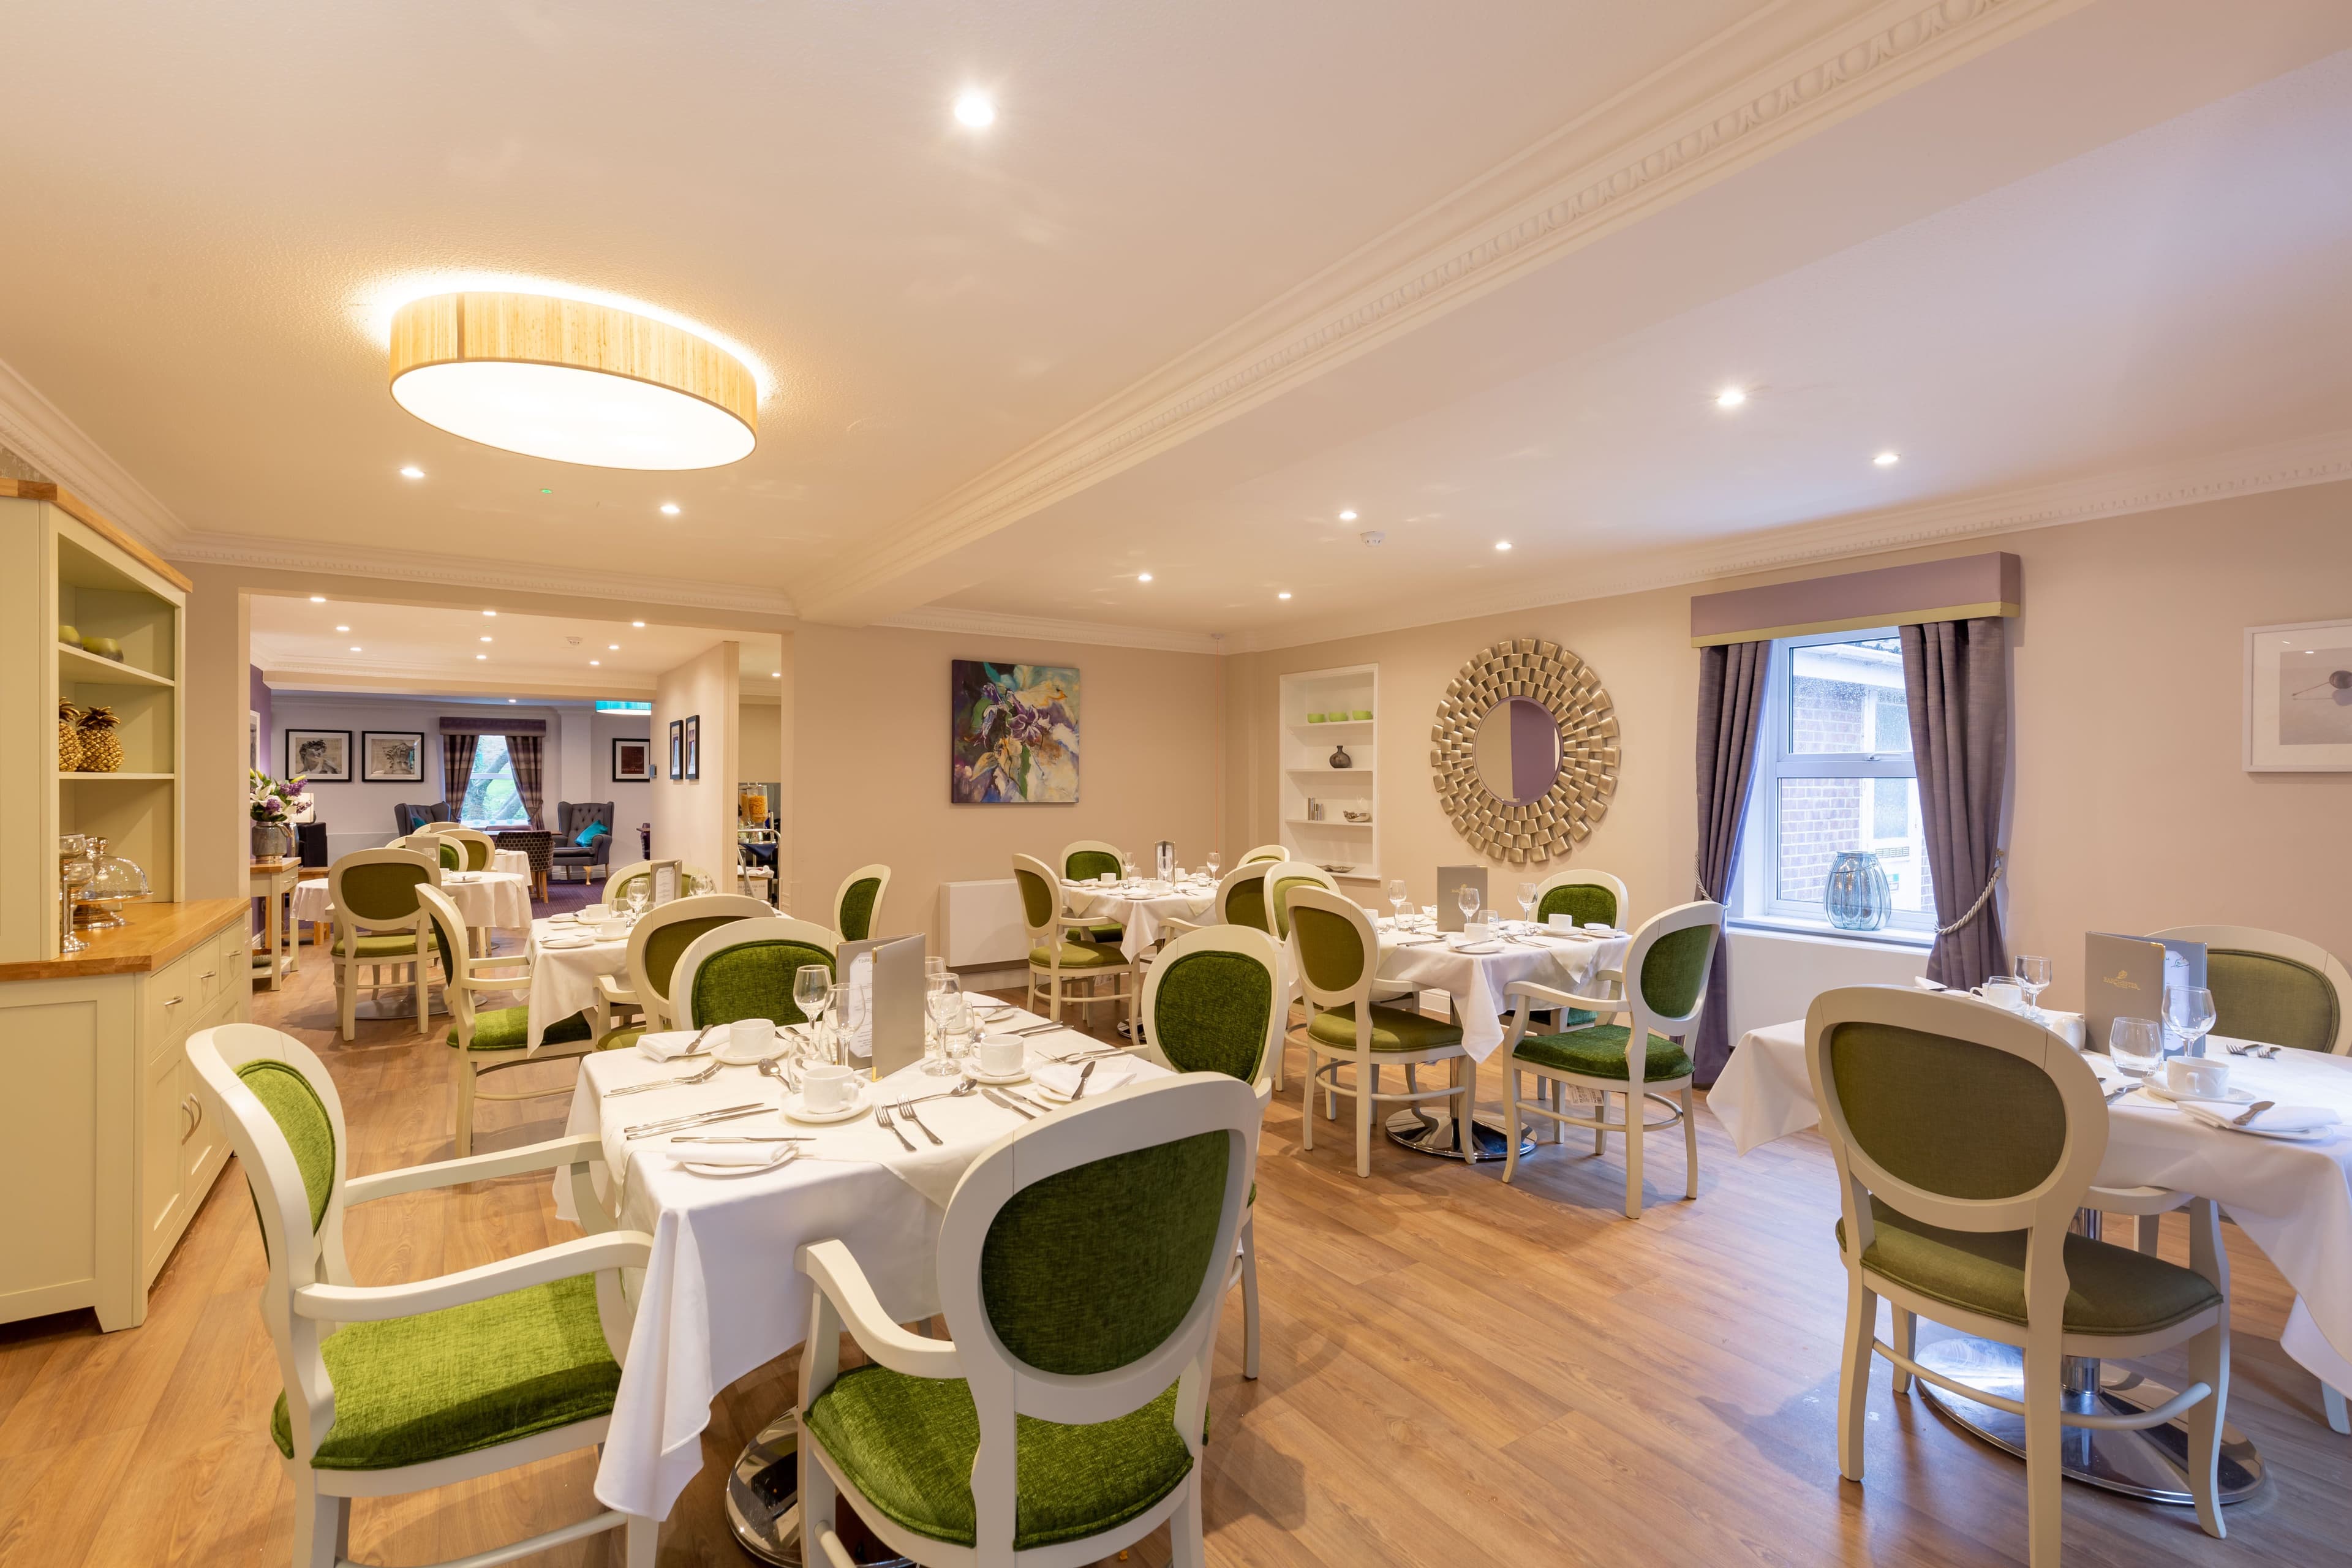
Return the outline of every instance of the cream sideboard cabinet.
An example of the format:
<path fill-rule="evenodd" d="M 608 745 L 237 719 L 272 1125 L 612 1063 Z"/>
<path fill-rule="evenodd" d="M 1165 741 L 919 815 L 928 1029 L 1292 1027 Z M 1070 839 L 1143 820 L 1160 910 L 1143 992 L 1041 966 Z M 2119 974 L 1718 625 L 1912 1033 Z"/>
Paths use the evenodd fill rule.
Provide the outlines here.
<path fill-rule="evenodd" d="M 227 1159 L 228 1142 L 203 1110 L 183 1046 L 194 1030 L 247 1019 L 250 1009 L 249 903 L 242 899 L 130 906 L 128 927 L 89 933 L 88 949 L 59 959 L 0 963 L 0 1081 L 8 1087 L 0 1113 L 0 1183 L 14 1195 L 0 1241 L 0 1321 L 90 1305 L 108 1331 L 138 1325 L 145 1316 L 147 1290 Z"/>

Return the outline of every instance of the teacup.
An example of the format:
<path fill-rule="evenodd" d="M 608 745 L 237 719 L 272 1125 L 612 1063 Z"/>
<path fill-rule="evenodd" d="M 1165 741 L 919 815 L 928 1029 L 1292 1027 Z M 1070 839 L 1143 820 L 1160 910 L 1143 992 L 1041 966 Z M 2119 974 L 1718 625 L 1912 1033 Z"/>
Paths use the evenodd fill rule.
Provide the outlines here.
<path fill-rule="evenodd" d="M 1484 921 L 1466 923 L 1464 928 L 1463 934 L 1465 942 L 1474 943 L 1488 941 L 1491 935 L 1491 928 Z"/>
<path fill-rule="evenodd" d="M 1116 875 L 1109 873 L 1103 873 L 1095 878 L 1097 885 L 1108 886 L 1116 885 L 1119 879 Z"/>
<path fill-rule="evenodd" d="M 2164 1070 L 2166 1088 L 2178 1097 L 2197 1099 L 2220 1099 L 2227 1094 L 2230 1068 L 2226 1061 L 2213 1058 L 2178 1058 L 2166 1061 Z"/>
<path fill-rule="evenodd" d="M 771 1019 L 755 1018 L 734 1021 L 729 1025 L 728 1058 L 739 1063 L 755 1061 L 767 1056 L 778 1048 L 775 1023 Z"/>
<path fill-rule="evenodd" d="M 856 1090 L 856 1075 L 848 1067 L 835 1064 L 818 1064 L 804 1070 L 802 1076 L 802 1094 L 804 1106 L 813 1113 L 824 1114 L 846 1109 L 854 1100 Z"/>
<path fill-rule="evenodd" d="M 1565 933 L 1573 933 L 1578 927 L 1571 914 L 1564 912 L 1554 912 L 1547 917 L 1546 923 L 1548 929 L 1555 932 Z"/>
<path fill-rule="evenodd" d="M 982 1039 L 979 1053 L 981 1069 L 988 1075 L 1001 1077 L 1013 1075 L 1022 1070 L 1025 1061 L 1025 1043 L 1017 1037 L 992 1037 Z"/>
<path fill-rule="evenodd" d="M 2021 1010 L 2024 1004 L 2024 992 L 2015 980 L 1996 976 L 1971 989 L 1970 994 L 1997 1006 L 2012 1012 Z"/>
<path fill-rule="evenodd" d="M 600 941 L 617 941 L 625 939 L 629 933 L 629 927 L 626 921 L 616 919 L 599 920 L 593 926 L 594 933 Z"/>

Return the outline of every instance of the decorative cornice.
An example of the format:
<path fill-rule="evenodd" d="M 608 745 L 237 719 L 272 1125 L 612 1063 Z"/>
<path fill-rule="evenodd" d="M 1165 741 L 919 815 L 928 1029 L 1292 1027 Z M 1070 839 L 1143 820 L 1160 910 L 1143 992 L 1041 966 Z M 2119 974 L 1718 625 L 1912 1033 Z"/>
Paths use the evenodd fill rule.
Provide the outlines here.
<path fill-rule="evenodd" d="M 1117 623 L 1095 623 L 946 607 L 924 607 L 874 623 L 878 626 L 1014 640 L 1034 640 L 1184 653 L 1217 654 L 1227 650 L 1218 635 L 1185 632 Z"/>
<path fill-rule="evenodd" d="M 113 522 L 160 554 L 172 554 L 188 531 L 182 520 L 7 363 L 0 360 L 0 443 L 13 449 L 51 480 L 78 494 Z"/>
<path fill-rule="evenodd" d="M 856 563 L 804 584 L 801 602 L 813 617 L 849 614 L 910 568 L 943 556 L 1255 406 L 1336 365 L 1910 84 L 2083 3 L 2078 0 L 1889 0 L 1812 35 L 1744 73 L 1724 57 L 1762 40 L 1762 27 L 1738 27 L 1665 68 L 1381 237 L 1220 336 L 974 478 L 858 553 Z M 1620 127 L 1628 105 L 1643 99 L 1696 105 L 1627 134 Z"/>
<path fill-rule="evenodd" d="M 194 533 L 168 553 L 183 563 L 249 566 L 268 570 L 377 578 L 469 589 L 608 599 L 646 605 L 728 611 L 791 617 L 794 613 L 792 600 L 781 591 L 750 586 L 643 576 L 633 574 L 583 572 L 533 561 L 521 563 L 510 558 L 491 562 L 444 557 L 421 557 L 405 552 L 251 536 Z"/>
<path fill-rule="evenodd" d="M 1532 574 L 1503 589 L 1448 597 L 1422 596 L 1364 615 L 1321 617 L 1271 632 L 1240 633 L 1226 638 L 1227 652 L 1262 651 L 1528 610 L 1931 544 L 1941 541 L 2068 524 L 2312 485 L 2352 480 L 2352 430 L 2231 453 L 1928 504 L 1826 518 L 1751 534 L 1583 563 L 1556 578 Z"/>

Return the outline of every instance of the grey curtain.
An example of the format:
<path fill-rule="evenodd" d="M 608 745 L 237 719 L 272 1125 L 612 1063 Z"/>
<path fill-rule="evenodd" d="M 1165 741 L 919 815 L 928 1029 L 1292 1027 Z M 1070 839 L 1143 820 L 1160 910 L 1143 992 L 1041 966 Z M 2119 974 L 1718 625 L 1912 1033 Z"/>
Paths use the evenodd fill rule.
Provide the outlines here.
<path fill-rule="evenodd" d="M 1905 626 L 1900 628 L 1913 747 L 1939 932 L 1925 973 L 1946 985 L 1966 988 L 2010 970 L 1993 885 L 2003 861 L 2000 836 L 2005 798 L 2009 703 L 2005 619 L 1985 618 Z"/>
<path fill-rule="evenodd" d="M 540 823 L 542 800 L 542 738 L 536 734 L 509 734 L 506 739 L 518 788 L 531 824 L 535 826 Z"/>
<path fill-rule="evenodd" d="M 1696 865 L 1698 897 L 1722 904 L 1732 883 L 1752 782 L 1770 647 L 1769 640 L 1702 647 L 1696 728 L 1697 830 Z M 1719 942 L 1692 1054 L 1697 1085 L 1711 1086 L 1727 1061 L 1732 1047 L 1728 1028 L 1729 969 L 1727 942 Z"/>
<path fill-rule="evenodd" d="M 459 820 L 465 797 L 467 794 L 478 736 L 472 733 L 443 733 L 442 738 L 444 770 L 444 791 L 450 806 L 450 820 Z"/>

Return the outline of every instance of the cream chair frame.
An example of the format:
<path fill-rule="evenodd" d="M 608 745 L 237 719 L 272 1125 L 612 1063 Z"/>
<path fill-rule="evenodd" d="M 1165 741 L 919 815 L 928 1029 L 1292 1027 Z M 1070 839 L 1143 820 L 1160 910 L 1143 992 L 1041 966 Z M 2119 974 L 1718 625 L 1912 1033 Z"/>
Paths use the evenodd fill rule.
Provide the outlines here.
<path fill-rule="evenodd" d="M 1270 992 L 1267 1026 L 1252 1086 L 1258 1100 L 1261 1121 L 1276 1089 L 1270 1077 L 1271 1065 L 1279 1055 L 1286 1019 L 1280 992 L 1280 951 L 1268 934 L 1249 927 L 1219 923 L 1183 933 L 1160 947 L 1158 961 L 1143 978 L 1140 1010 L 1150 1041 L 1138 1048 L 1140 1055 L 1173 1071 L 1182 1072 L 1158 1044 L 1159 1031 L 1151 1026 L 1161 980 L 1168 968 L 1187 955 L 1206 952 L 1231 953 L 1255 961 L 1266 971 Z M 1254 1237 L 1255 1203 L 1244 1202 L 1237 1258 L 1226 1288 L 1239 1284 L 1243 1292 L 1244 1318 L 1244 1376 L 1251 1381 L 1258 1378 L 1260 1367 L 1260 1312 Z"/>
<path fill-rule="evenodd" d="M 1258 845 L 1244 853 L 1238 864 L 1244 865 L 1263 861 L 1280 862 L 1291 858 L 1291 851 L 1287 846 L 1280 843 Z"/>
<path fill-rule="evenodd" d="M 1614 923 L 1617 929 L 1629 931 L 1635 929 L 1631 917 L 1630 895 L 1623 880 L 1611 873 L 1588 869 L 1564 869 L 1544 878 L 1538 883 L 1535 907 L 1539 910 L 1544 896 L 1556 888 L 1570 886 L 1597 886 L 1608 889 L 1617 901 L 1617 918 Z"/>
<path fill-rule="evenodd" d="M 775 919 L 774 907 L 758 898 L 737 894 L 714 893 L 685 896 L 647 910 L 630 931 L 626 952 L 629 999 L 643 1012 L 645 1029 L 650 1033 L 677 1027 L 672 1009 L 677 974 L 673 967 L 670 990 L 665 994 L 652 984 L 645 953 L 651 936 L 669 924 L 686 920 L 728 916 L 741 920 Z"/>
<path fill-rule="evenodd" d="M 490 1093 L 478 1089 L 478 1079 L 494 1072 L 531 1063 L 573 1058 L 593 1052 L 596 1037 L 592 1030 L 589 1039 L 496 1051 L 475 1051 L 470 1047 L 477 1023 L 476 993 L 527 993 L 532 982 L 532 962 L 528 951 L 500 955 L 473 955 L 466 948 L 467 927 L 453 902 L 438 886 L 419 888 L 419 897 L 430 922 L 441 927 L 449 942 L 451 972 L 444 973 L 443 992 L 458 1041 L 460 1065 L 455 1116 L 455 1152 L 460 1158 L 472 1155 L 474 1111 L 477 1101 L 512 1102 L 572 1094 L 572 1083 L 519 1093 Z M 492 973 L 520 967 L 521 973 Z"/>
<path fill-rule="evenodd" d="M 814 922 L 772 913 L 766 916 L 748 918 L 702 933 L 681 953 L 672 974 L 669 995 L 676 1028 L 700 1028 L 706 1021 L 695 1016 L 692 1006 L 693 983 L 702 964 L 713 956 L 730 948 L 759 942 L 791 942 L 818 948 L 836 960 L 841 939 L 836 931 Z"/>
<path fill-rule="evenodd" d="M 420 1032 L 430 1033 L 428 926 L 420 903 L 418 913 L 404 921 L 383 925 L 365 924 L 352 915 L 341 890 L 345 871 L 350 867 L 377 864 L 415 864 L 428 871 L 427 885 L 438 888 L 442 872 L 437 854 L 389 847 L 354 851 L 338 858 L 329 868 L 329 897 L 335 911 L 329 952 L 331 973 L 336 985 L 340 1037 L 347 1042 L 355 1038 L 358 973 L 362 967 L 372 972 L 371 999 L 389 989 L 381 983 L 383 969 L 411 968 L 414 988 Z M 416 939 L 416 952 L 413 958 L 372 960 L 360 957 L 357 944 L 359 936 L 385 934 L 406 931 Z"/>
<path fill-rule="evenodd" d="M 975 1545 L 959 1546 L 905 1530 L 864 1498 L 820 1442 L 804 1436 L 800 1446 L 803 1562 L 848 1568 L 852 1561 L 835 1529 L 838 1500 L 845 1497 L 875 1534 L 898 1554 L 935 1568 L 1077 1568 L 1109 1558 L 1167 1522 L 1177 1568 L 1203 1568 L 1202 1432 L 1218 1318 L 1230 1275 L 1213 1264 L 1183 1320 L 1158 1347 L 1123 1368 L 1093 1375 L 1050 1374 L 1013 1359 L 992 1330 L 980 1285 L 982 1253 L 997 1214 L 1021 1189 L 1096 1160 L 1206 1132 L 1230 1133 L 1225 1188 L 1213 1259 L 1234 1258 L 1255 1152 L 1260 1108 L 1250 1086 L 1220 1075 L 1198 1074 L 1121 1087 L 1066 1113 L 1025 1123 L 979 1155 L 955 1189 L 941 1224 L 936 1267 L 938 1295 L 952 1339 L 941 1341 L 913 1334 L 891 1321 L 850 1249 L 838 1240 L 803 1247 L 795 1262 L 815 1286 L 801 1367 L 797 1408 L 806 1435 L 808 1409 L 838 1375 L 844 1330 L 871 1360 L 908 1376 L 964 1379 L 978 1412 L 981 1437 L 970 1481 L 976 1513 Z M 1193 1459 L 1183 1482 L 1142 1514 L 1098 1535 L 1015 1552 L 1015 1422 L 1020 1414 L 1070 1426 L 1097 1424 L 1129 1414 L 1160 1396 L 1172 1383 L 1178 1385 L 1173 1424 Z"/>
<path fill-rule="evenodd" d="M 1612 1132 L 1626 1138 L 1626 1216 L 1638 1219 L 1642 1209 L 1643 1146 L 1647 1133 L 1682 1123 L 1686 1161 L 1685 1201 L 1697 1197 L 1699 1160 L 1692 1076 L 1686 1073 L 1653 1081 L 1645 1079 L 1647 1039 L 1651 1033 L 1691 1042 L 1706 1002 L 1707 982 L 1723 943 L 1723 905 L 1696 900 L 1662 912 L 1643 924 L 1633 936 L 1622 970 L 1602 970 L 1595 977 L 1596 989 L 1614 994 L 1583 995 L 1529 982 L 1515 982 L 1505 986 L 1506 1000 L 1517 1002 L 1499 1055 L 1507 1070 L 1508 1126 L 1502 1180 L 1509 1184 L 1518 1163 L 1523 1115 L 1533 1114 L 1553 1121 L 1557 1142 L 1569 1126 L 1591 1130 L 1596 1155 Z M 1516 1058 L 1515 1047 L 1528 1035 L 1532 1013 L 1559 1008 L 1590 1009 L 1602 1025 L 1620 1016 L 1630 1017 L 1625 1079 L 1588 1075 Z M 1650 952 L 1661 937 L 1704 925 L 1716 931 L 1691 1010 L 1676 1017 L 1652 1011 L 1637 981 Z M 1592 1091 L 1600 1095 L 1590 1116 L 1573 1110 L 1554 1088 L 1549 1101 L 1523 1098 L 1521 1075 L 1533 1076 L 1538 1083 Z M 1624 1119 L 1613 1122 L 1608 1116 L 1608 1096 L 1622 1097 Z M 1669 1114 L 1655 1121 L 1647 1116 L 1646 1100 L 1664 1105 Z"/>
<path fill-rule="evenodd" d="M 1131 960 L 1114 966 L 1066 972 L 1061 966 L 1061 950 L 1067 931 L 1090 930 L 1096 920 L 1069 914 L 1061 877 L 1035 857 L 1013 854 L 1017 894 L 1019 873 L 1025 870 L 1045 879 L 1055 915 L 1050 927 L 1029 925 L 1026 898 L 1020 900 L 1030 952 L 1043 946 L 1052 956 L 1048 964 L 1041 966 L 1024 953 L 1028 972 L 1024 1005 L 1034 1013 L 1041 974 L 1045 980 L 1050 1009 L 1045 1016 L 1059 1023 L 1065 1000 L 1087 1007 L 1103 1002 L 1129 1004 L 1130 1030 L 1137 996 L 1136 967 Z M 1065 990 L 1066 985 L 1083 980 L 1096 984 L 1107 978 L 1119 982 L 1108 994 L 1096 990 L 1083 995 Z"/>
<path fill-rule="evenodd" d="M 645 1232 L 614 1230 L 591 1186 L 590 1167 L 604 1157 L 594 1134 L 354 1178 L 347 1175 L 348 1129 L 333 1079 L 314 1053 L 292 1037 L 257 1024 L 230 1024 L 195 1033 L 184 1047 L 206 1109 L 216 1113 L 247 1175 L 268 1255 L 259 1308 L 283 1376 L 294 1455 L 285 1462 L 295 1493 L 292 1568 L 348 1568 L 351 1500 L 412 1493 L 498 1473 L 603 1443 L 610 1417 L 581 1421 L 488 1448 L 403 1468 L 368 1470 L 317 1469 L 310 1460 L 334 1421 L 335 1394 L 320 1347 L 340 1324 L 408 1317 L 593 1272 L 601 1324 L 614 1360 L 625 1364 L 633 1310 L 624 1293 L 620 1270 L 646 1268 L 654 1239 Z M 343 1246 L 344 1216 L 351 1206 L 394 1195 L 559 1168 L 569 1172 L 586 1236 L 465 1270 L 398 1285 L 370 1287 L 354 1284 Z M 283 1061 L 303 1075 L 321 1101 L 333 1131 L 337 1159 L 324 1215 L 314 1232 L 300 1167 L 273 1117 L 235 1070 L 261 1058 Z M 605 1510 L 581 1521 L 446 1565 L 457 1568 L 503 1562 L 613 1529 L 622 1529 L 627 1568 L 654 1568 L 659 1521 Z"/>
<path fill-rule="evenodd" d="M 1312 1009 L 1355 1004 L 1356 1044 L 1351 1051 L 1315 1039 L 1303 1023 L 1293 1037 L 1307 1049 L 1306 1071 L 1302 1078 L 1302 1149 L 1314 1149 L 1314 1098 L 1319 1087 L 1329 1101 L 1339 1097 L 1351 1098 L 1356 1107 L 1355 1150 L 1358 1176 L 1370 1177 L 1372 1118 L 1380 1104 L 1413 1105 L 1434 1100 L 1453 1100 L 1452 1115 L 1466 1125 L 1475 1102 L 1475 1071 L 1465 1071 L 1462 1081 L 1441 1089 L 1420 1089 L 1412 1069 L 1429 1064 L 1468 1059 L 1465 1048 L 1458 1042 L 1416 1050 L 1375 1052 L 1371 1047 L 1372 1007 L 1380 961 L 1378 938 L 1368 911 L 1339 893 L 1324 888 L 1303 885 L 1291 889 L 1289 897 L 1299 904 L 1343 917 L 1354 926 L 1364 947 L 1361 971 L 1355 984 L 1346 990 L 1326 990 L 1316 983 L 1295 941 L 1291 956 L 1298 987 Z M 1387 1094 L 1379 1089 L 1379 1068 L 1391 1066 L 1407 1069 L 1407 1090 Z M 1352 1081 L 1340 1082 L 1339 1068 L 1354 1067 Z"/>
<path fill-rule="evenodd" d="M 1344 898 L 1334 875 L 1310 862 L 1286 860 L 1264 866 L 1265 902 L 1276 944 L 1288 945 L 1287 911 L 1278 907 L 1275 884 L 1290 876 Z M 1408 983 L 1381 979 L 1374 976 L 1374 1000 L 1385 1002 L 1418 996 L 1419 988 Z M 1279 1094 L 1286 1088 L 1285 1053 L 1278 1045 L 1271 1068 L 1273 1089 Z M 1282 1001 L 1286 1016 L 1290 1004 L 1304 995 L 1297 983 L 1298 964 L 1293 963 L 1291 994 Z M 1220 923 L 1226 923 L 1223 913 L 1224 887 L 1221 884 L 1217 909 Z M 1337 1112 L 1327 1096 L 1327 1121 Z M 1236 868 L 1234 876 L 1238 877 L 1249 867 Z"/>
<path fill-rule="evenodd" d="M 836 941 L 850 940 L 842 934 L 843 904 L 849 892 L 859 881 L 874 877 L 879 880 L 870 912 L 866 941 L 873 939 L 879 930 L 880 914 L 889 888 L 892 873 L 890 866 L 881 863 L 872 863 L 856 868 L 846 875 L 837 888 L 829 909 L 834 918 Z"/>
<path fill-rule="evenodd" d="M 493 864 L 497 846 L 489 835 L 478 829 L 457 826 L 437 829 L 443 838 L 456 841 L 464 847 L 466 865 L 461 868 L 472 871 L 488 870 Z M 477 846 L 479 853 L 478 863 L 476 855 Z"/>
<path fill-rule="evenodd" d="M 1235 867 L 1223 875 L 1213 894 L 1208 921 L 1196 922 L 1172 918 L 1161 921 L 1162 928 L 1173 935 L 1181 935 L 1206 929 L 1213 925 L 1241 924 L 1230 918 L 1227 904 L 1231 890 L 1242 881 L 1264 879 L 1269 867 L 1265 863 L 1247 863 Z"/>
<path fill-rule="evenodd" d="M 1108 853 L 1119 861 L 1123 869 L 1129 858 L 1128 852 L 1118 846 L 1103 841 L 1080 839 L 1066 844 L 1059 853 L 1058 862 L 1062 868 L 1057 877 L 1056 885 L 1068 877 L 1067 865 L 1072 855 L 1086 851 Z"/>
<path fill-rule="evenodd" d="M 1839 1469 L 1847 1480 L 1863 1480 L 1869 1373 L 1874 1353 L 1892 1363 L 1898 1394 L 1913 1377 L 2024 1418 L 2030 1568 L 2057 1568 L 2061 1553 L 2061 1427 L 2144 1428 L 2186 1415 L 2189 1436 L 2189 1477 L 2200 1526 L 2213 1538 L 2226 1535 L 2217 1493 L 2230 1366 L 2229 1275 L 2216 1207 L 2209 1199 L 2192 1200 L 2191 1267 L 2220 1290 L 2222 1300 L 2167 1329 L 2136 1335 L 2068 1334 L 2063 1326 L 2069 1285 L 2063 1244 L 2077 1211 L 2087 1203 L 2108 1142 L 2109 1120 L 2098 1077 L 2063 1038 L 2015 1013 L 1899 985 L 1831 989 L 1815 996 L 1806 1018 L 1806 1064 L 1838 1171 L 1848 1293 L 1838 1425 Z M 2005 1198 L 1958 1199 L 1927 1191 L 1895 1176 L 1853 1142 L 1827 1059 L 1833 1030 L 1849 1023 L 1878 1024 L 1972 1043 L 2032 1063 L 2048 1075 L 2063 1105 L 2067 1131 L 2056 1163 L 2034 1189 Z M 1875 1273 L 1862 1259 L 1876 1237 L 1870 1195 L 1926 1224 L 1971 1233 L 2029 1231 L 2024 1279 L 2027 1327 L 1950 1306 Z M 2071 1417 L 2061 1406 L 2063 1357 L 2128 1358 L 2147 1355 L 2188 1341 L 2190 1384 L 2171 1400 L 2137 1416 Z M 1917 1363 L 1912 1353 L 1916 1316 L 2022 1351 L 2025 1396 L 2021 1402 L 1968 1385 Z M 1891 1305 L 1896 1344 L 1875 1338 L 1879 1297 Z"/>

